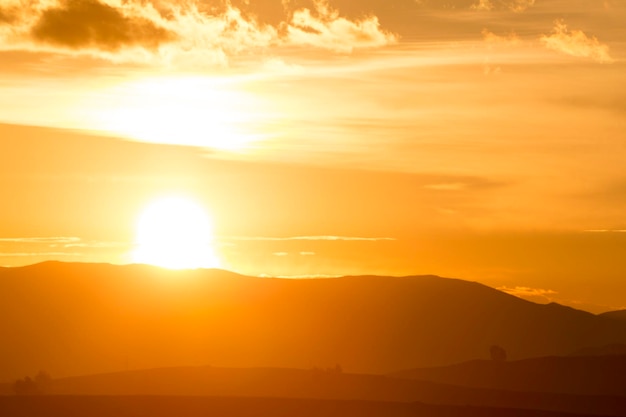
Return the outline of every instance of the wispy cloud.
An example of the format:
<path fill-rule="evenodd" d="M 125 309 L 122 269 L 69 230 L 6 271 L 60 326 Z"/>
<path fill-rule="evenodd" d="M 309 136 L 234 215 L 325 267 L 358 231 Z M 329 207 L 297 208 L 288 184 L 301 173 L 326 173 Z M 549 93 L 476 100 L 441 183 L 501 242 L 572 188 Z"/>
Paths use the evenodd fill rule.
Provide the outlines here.
<path fill-rule="evenodd" d="M 0 242 L 11 243 L 20 243 L 43 244 L 75 244 L 81 241 L 81 239 L 77 237 L 62 237 L 29 237 L 7 238 L 0 238 Z"/>
<path fill-rule="evenodd" d="M 325 48 L 346 53 L 358 47 L 378 47 L 397 42 L 397 37 L 391 33 L 387 33 L 381 30 L 379 21 L 376 16 L 371 16 L 358 20 L 350 20 L 340 16 L 339 11 L 331 7 L 326 0 L 318 0 L 314 1 L 315 16 L 310 9 L 304 8 L 296 11 L 287 29 L 289 43 Z"/>
<path fill-rule="evenodd" d="M 328 278 L 326 279 L 335 278 L 339 278 L 343 276 L 343 275 L 318 274 L 313 274 L 291 275 L 276 275 L 262 274 L 258 277 L 268 278 L 272 278 L 295 279 L 319 279 Z"/>
<path fill-rule="evenodd" d="M 522 42 L 518 35 L 514 32 L 511 32 L 505 35 L 498 35 L 488 29 L 484 28 L 481 32 L 483 36 L 484 41 L 491 44 L 495 44 L 518 45 L 522 43 Z"/>
<path fill-rule="evenodd" d="M 551 302 L 553 296 L 557 294 L 557 292 L 551 289 L 535 288 L 524 286 L 518 286 L 512 287 L 502 286 L 497 288 L 499 290 L 514 296 L 522 298 L 529 299 L 532 301 L 538 301 L 536 300 Z"/>
<path fill-rule="evenodd" d="M 428 184 L 424 186 L 424 188 L 432 190 L 443 191 L 459 191 L 465 189 L 467 186 L 467 184 L 458 182 L 459 183 L 448 183 L 432 184 Z"/>
<path fill-rule="evenodd" d="M 523 12 L 534 5 L 535 4 L 535 0 L 512 0 L 507 2 L 506 2 L 508 6 L 509 9 L 517 13 Z"/>
<path fill-rule="evenodd" d="M 614 61 L 609 52 L 609 46 L 600 42 L 596 37 L 586 35 L 582 30 L 569 29 L 562 18 L 554 22 L 554 26 L 552 34 L 548 35 L 543 35 L 540 39 L 543 44 L 548 48 L 571 56 L 589 58 L 600 63 L 610 63 Z"/>
<path fill-rule="evenodd" d="M 478 2 L 473 4 L 472 3 L 471 9 L 481 11 L 490 11 L 494 9 L 495 7 L 494 3 L 490 0 L 478 0 Z"/>
<path fill-rule="evenodd" d="M 121 242 L 102 241 L 94 240 L 85 240 L 79 237 L 61 236 L 56 237 L 22 237 L 0 238 L 0 243 L 13 244 L 36 245 L 45 245 L 49 247 L 78 248 L 111 248 L 128 247 L 129 243 Z"/>
<path fill-rule="evenodd" d="M 358 237 L 325 235 L 327 236 L 304 236 L 282 237 L 229 237 L 224 239 L 230 240 L 247 241 L 395 241 L 395 238 L 387 237 Z"/>
<path fill-rule="evenodd" d="M 479 11 L 489 11 L 503 9 L 507 9 L 516 13 L 520 13 L 525 11 L 534 5 L 535 0 L 479 0 L 470 6 L 471 9 Z"/>
<path fill-rule="evenodd" d="M 47 257 L 52 256 L 56 257 L 73 256 L 83 256 L 83 254 L 74 252 L 0 252 L 0 257 L 6 257 L 4 258 L 13 257 Z"/>
<path fill-rule="evenodd" d="M 585 230 L 585 232 L 592 233 L 626 233 L 626 230 L 618 229 L 591 229 L 589 230 Z"/>

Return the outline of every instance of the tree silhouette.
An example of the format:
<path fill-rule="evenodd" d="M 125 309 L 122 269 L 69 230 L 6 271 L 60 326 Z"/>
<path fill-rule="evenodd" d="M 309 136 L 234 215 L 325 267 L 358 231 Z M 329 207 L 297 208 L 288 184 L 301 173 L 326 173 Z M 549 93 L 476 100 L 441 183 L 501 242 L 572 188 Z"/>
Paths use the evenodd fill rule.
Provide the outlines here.
<path fill-rule="evenodd" d="M 46 394 L 49 390 L 52 380 L 51 376 L 46 372 L 41 370 L 40 370 L 34 379 L 36 385 L 41 395 L 42 394 Z"/>
<path fill-rule="evenodd" d="M 34 379 L 28 376 L 22 379 L 19 379 L 15 381 L 12 387 L 15 394 L 18 395 L 41 395 L 47 392 L 49 389 L 52 379 L 49 374 L 44 371 L 39 371 Z"/>
<path fill-rule="evenodd" d="M 492 345 L 490 348 L 490 356 L 493 361 L 500 361 L 498 362 L 506 361 L 507 357 L 507 353 L 506 353 L 505 349 L 498 345 Z"/>
<path fill-rule="evenodd" d="M 41 393 L 35 381 L 28 376 L 23 379 L 18 379 L 13 385 L 13 389 L 16 395 L 37 395 L 41 394 Z"/>

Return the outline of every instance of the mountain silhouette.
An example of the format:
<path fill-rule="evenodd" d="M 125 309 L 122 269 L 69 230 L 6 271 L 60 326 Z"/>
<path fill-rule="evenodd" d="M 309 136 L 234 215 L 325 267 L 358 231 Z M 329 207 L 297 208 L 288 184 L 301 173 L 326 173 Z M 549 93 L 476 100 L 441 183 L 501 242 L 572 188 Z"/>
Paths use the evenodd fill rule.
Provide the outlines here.
<path fill-rule="evenodd" d="M 626 310 L 617 310 L 615 311 L 611 311 L 600 314 L 599 316 L 613 319 L 626 321 Z"/>
<path fill-rule="evenodd" d="M 56 377 L 145 368 L 185 365 L 304 368 L 341 366 L 348 372 L 383 373 L 420 367 L 446 365 L 489 356 L 489 347 L 494 344 L 502 345 L 510 359 L 565 354 L 591 346 L 626 343 L 626 323 L 555 304 L 542 305 L 523 300 L 478 283 L 432 276 L 389 277 L 373 276 L 352 276 L 333 279 L 283 279 L 248 277 L 221 270 L 171 271 L 144 265 L 75 264 L 47 262 L 26 267 L 0 269 L 0 293 L 4 295 L 0 308 L 0 381 L 10 381 L 45 370 Z"/>

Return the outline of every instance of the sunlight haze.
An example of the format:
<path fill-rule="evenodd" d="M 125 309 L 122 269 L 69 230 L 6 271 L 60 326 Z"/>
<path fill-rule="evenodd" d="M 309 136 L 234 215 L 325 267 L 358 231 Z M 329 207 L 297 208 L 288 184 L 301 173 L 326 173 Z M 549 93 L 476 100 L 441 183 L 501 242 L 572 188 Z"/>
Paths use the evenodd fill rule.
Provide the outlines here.
<path fill-rule="evenodd" d="M 433 274 L 477 281 L 539 303 L 556 302 L 595 312 L 626 308 L 626 238 L 624 157 L 626 153 L 626 1 L 501 0 L 393 0 L 190 1 L 52 0 L 27 2 L 5 0 L 0 3 L 0 197 L 0 266 L 21 266 L 48 260 L 123 264 L 139 262 L 178 268 L 219 267 L 254 276 L 317 277 L 368 274 L 391 275 Z M 192 206 L 160 206 L 157 200 L 173 194 L 189 196 Z"/>

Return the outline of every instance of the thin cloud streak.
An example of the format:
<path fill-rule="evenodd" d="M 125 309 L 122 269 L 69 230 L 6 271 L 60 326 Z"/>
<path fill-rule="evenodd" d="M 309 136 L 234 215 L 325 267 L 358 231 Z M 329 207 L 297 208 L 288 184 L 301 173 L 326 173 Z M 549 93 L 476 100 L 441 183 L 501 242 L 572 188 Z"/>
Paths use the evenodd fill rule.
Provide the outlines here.
<path fill-rule="evenodd" d="M 556 302 L 555 297 L 558 293 L 555 291 L 550 289 L 536 288 L 524 286 L 516 286 L 514 287 L 502 286 L 497 288 L 497 290 L 501 291 L 513 296 L 524 299 L 528 301 L 541 303 L 545 303 Z"/>
<path fill-rule="evenodd" d="M 80 242 L 82 238 L 74 237 L 20 237 L 18 238 L 0 238 L 0 242 L 13 243 L 31 243 L 35 244 L 39 243 L 44 244 L 76 244 L 76 242 Z"/>
<path fill-rule="evenodd" d="M 124 242 L 101 241 L 93 240 L 85 240 L 79 237 L 60 236 L 58 237 L 27 237 L 5 238 L 0 238 L 0 243 L 17 243 L 33 245 L 47 245 L 51 247 L 59 247 L 70 248 L 74 247 L 79 248 L 116 248 L 127 247 L 131 244 Z"/>
<path fill-rule="evenodd" d="M 223 239 L 227 240 L 244 241 L 396 241 L 396 238 L 386 237 L 361 237 L 339 236 L 295 236 L 291 237 L 228 237 Z"/>
<path fill-rule="evenodd" d="M 70 256 L 77 257 L 84 256 L 84 254 L 73 252 L 0 252 L 0 257 L 6 258 L 15 257 L 44 257 L 53 256 L 57 257 Z"/>

